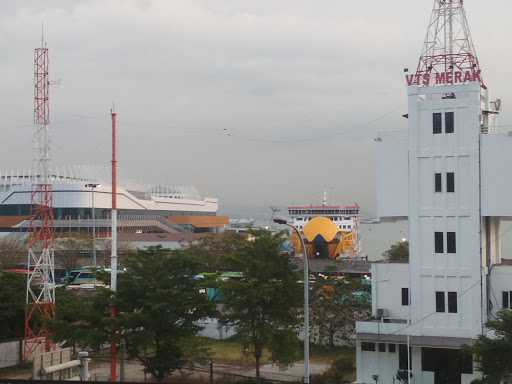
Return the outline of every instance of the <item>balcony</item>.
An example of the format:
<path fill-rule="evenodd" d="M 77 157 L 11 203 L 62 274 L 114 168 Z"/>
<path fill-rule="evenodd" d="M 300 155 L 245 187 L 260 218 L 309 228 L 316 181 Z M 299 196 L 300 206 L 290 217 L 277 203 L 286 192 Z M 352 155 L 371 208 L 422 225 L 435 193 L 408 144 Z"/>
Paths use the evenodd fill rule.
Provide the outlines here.
<path fill-rule="evenodd" d="M 473 339 L 459 335 L 455 332 L 450 336 L 438 336 L 417 334 L 417 330 L 408 327 L 406 320 L 398 319 L 385 319 L 383 320 L 374 320 L 359 322 L 356 323 L 356 333 L 357 339 L 363 342 L 380 342 L 397 343 L 402 344 L 407 343 L 407 333 L 410 334 L 409 344 L 413 346 L 426 346 L 434 348 L 460 348 L 465 345 L 472 345 Z"/>
<path fill-rule="evenodd" d="M 356 323 L 356 333 L 359 334 L 392 335 L 402 335 L 406 334 L 407 328 L 407 321 L 402 319 L 382 319 L 384 320 L 379 320 L 361 321 Z"/>

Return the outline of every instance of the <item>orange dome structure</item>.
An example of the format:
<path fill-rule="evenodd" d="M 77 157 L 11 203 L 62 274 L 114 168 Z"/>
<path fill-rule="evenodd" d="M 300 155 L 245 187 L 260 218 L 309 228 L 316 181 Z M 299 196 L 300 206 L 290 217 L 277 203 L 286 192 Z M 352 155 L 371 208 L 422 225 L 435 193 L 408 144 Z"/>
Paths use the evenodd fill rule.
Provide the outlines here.
<path fill-rule="evenodd" d="M 331 242 L 336 236 L 339 230 L 335 223 L 327 217 L 315 217 L 304 226 L 303 232 L 305 237 L 309 242 L 313 242 L 318 235 L 322 236 L 326 242 Z"/>
<path fill-rule="evenodd" d="M 352 256 L 354 248 L 355 239 L 352 232 L 344 232 L 340 230 L 332 220 L 326 217 L 320 216 L 312 219 L 304 226 L 303 231 L 304 239 L 307 250 L 308 258 L 325 257 L 333 259 L 343 255 Z M 293 233 L 291 239 L 293 245 L 296 252 L 303 253 L 300 240 L 297 235 Z"/>

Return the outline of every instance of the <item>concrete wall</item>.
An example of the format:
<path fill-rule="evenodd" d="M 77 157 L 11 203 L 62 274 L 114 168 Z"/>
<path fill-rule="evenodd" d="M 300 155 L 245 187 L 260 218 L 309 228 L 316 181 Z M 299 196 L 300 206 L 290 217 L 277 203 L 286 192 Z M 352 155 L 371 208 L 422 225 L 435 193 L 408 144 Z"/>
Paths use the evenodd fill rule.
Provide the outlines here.
<path fill-rule="evenodd" d="M 482 216 L 512 216 L 512 200 L 510 197 L 510 191 L 512 188 L 512 179 L 506 176 L 510 174 L 510 165 L 512 162 L 512 136 L 505 134 L 490 134 L 481 136 L 482 175 Z"/>
<path fill-rule="evenodd" d="M 398 346 L 395 353 L 388 352 L 388 345 L 386 345 L 386 352 L 379 352 L 377 347 L 376 352 L 361 351 L 361 344 L 358 340 L 357 345 L 356 359 L 357 369 L 357 384 L 374 384 L 375 382 L 372 377 L 374 374 L 379 376 L 378 384 L 393 383 L 393 377 L 395 377 L 397 373 L 399 365 L 398 354 Z"/>
<path fill-rule="evenodd" d="M 399 362 L 398 343 L 396 346 L 396 352 L 393 353 L 389 352 L 389 343 L 386 347 L 386 352 L 379 352 L 377 347 L 375 352 L 361 351 L 361 344 L 358 340 L 356 353 L 357 375 L 356 384 L 375 384 L 372 375 L 379 375 L 378 384 L 397 384 L 396 376 L 399 368 Z M 434 384 L 434 372 L 422 371 L 421 347 L 412 346 L 411 351 L 411 368 L 413 375 L 411 379 L 411 384 Z M 478 378 L 478 374 L 461 374 L 461 384 L 470 384 L 472 380 Z"/>
<path fill-rule="evenodd" d="M 408 131 L 381 132 L 377 144 L 377 184 L 378 194 L 377 199 L 378 217 L 385 219 L 408 217 L 408 192 L 406 187 L 408 178 L 408 156 L 407 135 Z M 512 200 L 509 196 L 509 192 L 512 188 L 512 179 L 508 177 L 496 177 L 496 175 L 507 175 L 509 171 L 509 166 L 512 162 L 512 135 L 501 133 L 497 134 L 481 134 L 482 202 L 482 216 L 507 217 L 512 217 Z M 460 172 L 456 183 L 467 183 L 469 170 L 467 162 L 468 157 L 462 156 L 459 162 Z M 423 173 L 427 183 L 431 183 L 433 171 L 427 157 L 424 157 L 418 172 Z M 421 195 L 423 202 L 430 206 L 436 207 L 445 202 L 437 196 L 428 193 Z M 426 122 L 423 132 L 431 134 L 430 124 L 431 115 L 427 114 L 424 118 Z M 439 158 L 433 165 L 436 169 L 445 166 Z M 467 192 L 469 185 L 459 184 L 457 189 Z M 457 159 L 447 159 L 447 166 L 452 168 L 458 164 L 450 164 Z M 468 201 L 461 201 L 462 208 L 467 208 Z M 450 199 L 446 204 L 454 206 L 455 199 Z M 461 198 L 470 198 L 470 194 L 463 194 Z M 435 149 L 435 143 L 429 143 Z M 465 147 L 470 149 L 470 144 Z"/>
<path fill-rule="evenodd" d="M 375 384 L 375 380 L 373 379 L 373 375 L 378 375 L 378 384 L 394 384 L 399 382 L 395 379 L 399 369 L 399 348 L 397 343 L 395 352 L 389 352 L 389 344 L 386 345 L 386 352 L 379 352 L 377 347 L 375 352 L 361 351 L 361 344 L 358 340 L 356 354 L 357 375 L 356 384 Z M 430 372 L 425 372 L 421 371 L 421 347 L 411 347 L 411 360 L 412 364 L 411 369 L 413 373 L 411 384 L 434 384 L 434 374 Z"/>
<path fill-rule="evenodd" d="M 372 312 L 375 317 L 378 307 L 387 310 L 389 318 L 396 319 L 408 319 L 409 306 L 402 306 L 401 295 L 401 289 L 409 287 L 409 273 L 408 264 L 402 263 L 373 263 L 371 267 L 372 279 Z"/>
<path fill-rule="evenodd" d="M 505 291 L 512 292 L 512 265 L 497 265 L 492 267 L 490 274 L 489 295 L 489 299 L 492 304 L 492 309 L 490 313 L 490 319 L 495 319 L 496 313 L 502 309 L 502 292 Z"/>
<path fill-rule="evenodd" d="M 3 368 L 15 366 L 21 363 L 21 341 L 12 341 L 8 342 L 4 342 L 0 343 L 0 368 Z"/>
<path fill-rule="evenodd" d="M 213 318 L 209 318 L 199 322 L 199 325 L 203 327 L 203 329 L 199 331 L 198 335 L 218 340 L 223 340 L 233 336 L 236 334 L 235 328 L 232 326 L 225 326 L 220 323 L 217 319 Z"/>
<path fill-rule="evenodd" d="M 379 218 L 395 219 L 407 217 L 408 213 L 408 131 L 404 130 L 402 131 L 386 132 L 379 133 L 377 141 L 377 161 L 376 165 L 377 169 L 377 206 Z"/>

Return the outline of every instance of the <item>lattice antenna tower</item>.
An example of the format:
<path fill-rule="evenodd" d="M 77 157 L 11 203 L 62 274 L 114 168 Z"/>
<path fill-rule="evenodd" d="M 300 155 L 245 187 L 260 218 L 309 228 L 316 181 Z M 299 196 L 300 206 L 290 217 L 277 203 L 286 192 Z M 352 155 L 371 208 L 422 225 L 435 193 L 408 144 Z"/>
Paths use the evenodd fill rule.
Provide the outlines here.
<path fill-rule="evenodd" d="M 463 3 L 463 0 L 434 0 L 434 5 L 427 32 L 423 48 L 417 69 L 416 75 L 470 71 L 476 72 L 480 71 L 480 67 L 471 35 Z"/>
<path fill-rule="evenodd" d="M 55 310 L 54 248 L 54 222 L 52 187 L 50 173 L 50 158 L 49 131 L 50 114 L 49 93 L 49 58 L 47 44 L 42 33 L 41 47 L 34 50 L 34 142 L 35 146 L 32 187 L 32 214 L 29 238 L 28 261 L 28 270 L 26 292 L 25 339 L 24 356 L 25 360 L 32 358 L 34 354 L 51 348 L 51 343 L 47 326 L 48 320 L 54 316 Z"/>

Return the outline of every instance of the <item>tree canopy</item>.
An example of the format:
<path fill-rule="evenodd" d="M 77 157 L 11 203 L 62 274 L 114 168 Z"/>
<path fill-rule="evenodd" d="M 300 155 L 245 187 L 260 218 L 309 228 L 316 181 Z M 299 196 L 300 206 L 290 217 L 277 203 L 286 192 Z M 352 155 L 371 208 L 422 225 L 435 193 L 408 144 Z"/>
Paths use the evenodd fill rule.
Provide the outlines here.
<path fill-rule="evenodd" d="M 497 319 L 487 323 L 487 327 L 494 332 L 495 337 L 480 335 L 472 348 L 473 353 L 476 361 L 482 374 L 482 379 L 474 382 L 489 384 L 500 384 L 504 379 L 509 378 L 512 374 L 512 310 L 503 310 L 497 313 Z"/>
<path fill-rule="evenodd" d="M 26 262 L 27 252 L 27 246 L 24 240 L 17 237 L 6 236 L 4 237 L 0 237 L 0 269 L 4 269 L 15 268 L 19 264 Z"/>
<path fill-rule="evenodd" d="M 0 272 L 0 340 L 10 339 L 23 337 L 24 331 L 24 315 L 26 296 L 25 298 L 26 284 L 26 280 L 25 276 L 18 274 L 6 272 Z"/>
<path fill-rule="evenodd" d="M 369 304 L 364 297 L 364 293 L 360 278 L 355 278 L 345 277 L 341 279 L 331 277 L 324 279 L 320 278 L 316 280 L 311 295 L 311 322 L 313 334 L 317 330 L 320 344 L 325 344 L 331 347 L 335 347 L 335 339 L 337 338 L 347 344 L 350 344 L 355 330 L 355 321 L 368 317 L 370 309 Z"/>
<path fill-rule="evenodd" d="M 391 245 L 390 248 L 383 253 L 384 258 L 388 261 L 393 262 L 400 262 L 407 263 L 409 260 L 409 241 L 401 241 Z"/>
<path fill-rule="evenodd" d="M 199 356 L 204 352 L 192 339 L 201 328 L 198 324 L 199 320 L 213 314 L 214 308 L 205 295 L 200 292 L 198 283 L 193 277 L 201 271 L 202 266 L 183 252 L 165 250 L 159 247 L 152 247 L 145 251 L 140 251 L 135 255 L 129 256 L 126 261 L 126 273 L 120 275 L 118 290 L 115 301 L 119 313 L 116 325 L 125 343 L 128 356 L 140 360 L 146 371 L 160 382 L 176 369 L 180 369 L 193 356 Z"/>
<path fill-rule="evenodd" d="M 230 261 L 231 265 L 238 271 L 242 272 L 242 277 L 238 279 L 230 279 L 222 284 L 225 305 L 222 317 L 226 322 L 235 326 L 239 337 L 244 347 L 251 351 L 254 357 L 257 381 L 260 376 L 260 361 L 264 348 L 268 349 L 274 362 L 282 364 L 288 364 L 295 360 L 300 352 L 298 340 L 296 334 L 300 319 L 300 311 L 302 304 L 302 286 L 299 282 L 301 278 L 291 262 L 290 257 L 280 254 L 280 246 L 283 240 L 282 234 L 272 234 L 266 231 L 254 232 L 254 240 L 245 242 L 237 257 Z"/>
<path fill-rule="evenodd" d="M 68 291 L 63 288 L 56 289 L 56 302 L 57 302 L 55 318 L 51 320 L 49 324 L 54 341 L 60 342 L 67 347 L 72 347 L 74 351 L 78 349 L 91 349 L 95 351 L 99 351 L 103 344 L 110 341 L 111 329 L 111 321 L 110 317 L 111 309 L 111 290 L 104 288 L 99 288 L 91 295 L 83 295 L 79 296 L 74 292 Z"/>
<path fill-rule="evenodd" d="M 152 247 L 147 250 L 128 256 L 125 263 L 126 271 L 118 276 L 118 291 L 114 294 L 108 289 L 98 289 L 91 295 L 79 296 L 75 293 L 62 289 L 57 291 L 58 304 L 56 318 L 50 323 L 55 340 L 70 346 L 98 350 L 113 339 L 124 346 L 129 357 L 139 360 L 147 373 L 151 374 L 157 381 L 162 381 L 175 370 L 181 368 L 188 362 L 204 354 L 204 350 L 193 338 L 201 328 L 197 321 L 214 313 L 214 307 L 208 300 L 205 294 L 200 293 L 198 282 L 193 277 L 203 269 L 200 264 L 183 252 L 166 250 L 159 247 Z M 118 314 L 114 321 L 111 316 L 111 305 L 115 305 Z M 117 330 L 113 338 L 112 329 Z"/>
<path fill-rule="evenodd" d="M 208 236 L 201 238 L 198 242 L 193 244 L 185 250 L 185 253 L 202 265 L 204 269 L 202 272 L 209 272 L 232 271 L 232 265 L 230 265 L 230 261 L 237 258 L 246 242 L 245 238 L 239 234 L 233 233 L 225 233 L 212 236 Z"/>

